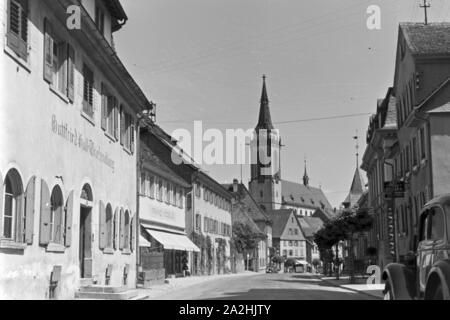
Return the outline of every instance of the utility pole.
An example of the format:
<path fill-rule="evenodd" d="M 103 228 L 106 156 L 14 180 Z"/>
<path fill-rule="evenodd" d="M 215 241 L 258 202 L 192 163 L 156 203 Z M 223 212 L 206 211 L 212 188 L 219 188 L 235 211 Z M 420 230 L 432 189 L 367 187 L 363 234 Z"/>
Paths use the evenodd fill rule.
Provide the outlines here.
<path fill-rule="evenodd" d="M 359 133 L 357 129 L 356 132 L 356 136 L 353 137 L 353 138 L 356 142 L 355 148 L 356 150 L 356 167 L 359 168 Z"/>
<path fill-rule="evenodd" d="M 425 25 L 429 24 L 428 23 L 427 9 L 431 7 L 431 5 L 430 4 L 425 1 L 427 0 L 423 0 L 423 5 L 420 5 L 420 7 L 424 9 L 425 17 Z"/>

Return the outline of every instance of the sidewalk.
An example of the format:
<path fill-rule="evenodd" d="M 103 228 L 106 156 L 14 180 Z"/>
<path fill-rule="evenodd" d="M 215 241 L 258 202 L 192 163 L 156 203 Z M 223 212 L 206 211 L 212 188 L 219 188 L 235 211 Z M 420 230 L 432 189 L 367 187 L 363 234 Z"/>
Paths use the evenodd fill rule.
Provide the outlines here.
<path fill-rule="evenodd" d="M 350 284 L 350 280 L 349 277 L 341 277 L 339 281 L 334 277 L 325 277 L 321 276 L 320 279 L 325 282 L 331 285 L 359 293 L 365 294 L 379 299 L 383 299 L 384 295 L 383 296 L 384 284 L 377 284 L 373 285 L 366 284 L 364 279 L 357 279 L 358 284 Z"/>
<path fill-rule="evenodd" d="M 248 272 L 237 274 L 223 275 L 201 276 L 195 276 L 183 278 L 167 279 L 168 283 L 164 284 L 156 285 L 149 289 L 138 288 L 139 296 L 150 300 L 183 288 L 204 283 L 207 282 L 222 279 L 242 277 L 248 277 L 260 275 L 262 273 Z"/>

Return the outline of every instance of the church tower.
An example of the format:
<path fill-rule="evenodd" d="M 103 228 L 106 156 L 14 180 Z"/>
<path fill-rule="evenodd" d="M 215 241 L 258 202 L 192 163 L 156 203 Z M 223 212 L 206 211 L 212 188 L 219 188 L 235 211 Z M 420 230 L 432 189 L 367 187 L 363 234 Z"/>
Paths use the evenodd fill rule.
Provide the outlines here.
<path fill-rule="evenodd" d="M 272 121 L 270 112 L 266 81 L 266 76 L 263 76 L 263 85 L 260 105 L 259 120 L 254 132 L 253 138 L 251 142 L 251 153 L 252 157 L 251 172 L 251 179 L 249 187 L 250 192 L 257 203 L 263 208 L 267 210 L 276 210 L 281 208 L 282 199 L 281 190 L 281 155 L 280 151 L 281 145 L 281 139 L 278 130 L 274 128 Z"/>
<path fill-rule="evenodd" d="M 305 158 L 305 169 L 303 179 L 303 184 L 305 187 L 309 187 L 309 177 L 307 171 L 307 162 Z"/>

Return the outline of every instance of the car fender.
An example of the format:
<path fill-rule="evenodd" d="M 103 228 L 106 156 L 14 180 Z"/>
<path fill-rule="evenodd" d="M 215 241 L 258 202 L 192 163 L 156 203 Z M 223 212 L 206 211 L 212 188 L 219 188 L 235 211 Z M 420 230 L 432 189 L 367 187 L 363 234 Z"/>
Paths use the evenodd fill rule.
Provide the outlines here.
<path fill-rule="evenodd" d="M 427 279 L 427 283 L 425 293 L 425 299 L 429 299 L 434 292 L 434 290 L 438 284 L 441 284 L 444 297 L 444 300 L 450 300 L 450 294 L 449 290 L 450 286 L 450 260 L 442 260 L 435 263 L 431 269 L 428 275 Z"/>
<path fill-rule="evenodd" d="M 416 278 L 414 272 L 405 266 L 406 265 L 395 263 L 387 265 L 383 273 L 382 279 L 387 283 L 391 289 L 391 291 L 394 300 L 411 300 L 415 297 L 415 292 Z"/>

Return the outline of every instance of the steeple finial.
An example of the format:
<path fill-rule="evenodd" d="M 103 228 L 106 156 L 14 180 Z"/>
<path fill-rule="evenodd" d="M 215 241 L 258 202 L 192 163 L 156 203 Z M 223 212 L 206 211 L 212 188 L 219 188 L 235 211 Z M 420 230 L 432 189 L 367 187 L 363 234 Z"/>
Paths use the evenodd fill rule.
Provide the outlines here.
<path fill-rule="evenodd" d="M 272 123 L 270 111 L 269 106 L 269 101 L 268 97 L 266 81 L 267 77 L 266 75 L 263 75 L 263 85 L 261 98 L 260 105 L 260 110 L 259 119 L 257 127 L 257 129 L 262 129 L 271 130 L 275 129 Z"/>
<path fill-rule="evenodd" d="M 262 78 L 263 80 L 263 86 L 261 99 L 261 103 L 269 103 L 269 101 L 267 91 L 266 82 L 267 76 L 264 74 Z"/>
<path fill-rule="evenodd" d="M 421 6 L 419 7 L 424 9 L 425 17 L 425 25 L 429 24 L 428 23 L 428 14 L 427 9 L 431 7 L 431 5 L 425 0 L 423 0 L 423 5 L 419 5 Z"/>
<path fill-rule="evenodd" d="M 306 156 L 304 161 L 305 167 L 305 169 L 303 178 L 303 182 L 304 186 L 308 187 L 309 185 L 309 177 L 307 171 L 307 160 Z"/>

